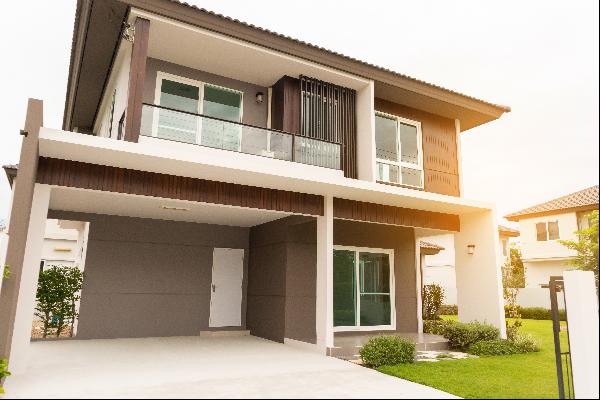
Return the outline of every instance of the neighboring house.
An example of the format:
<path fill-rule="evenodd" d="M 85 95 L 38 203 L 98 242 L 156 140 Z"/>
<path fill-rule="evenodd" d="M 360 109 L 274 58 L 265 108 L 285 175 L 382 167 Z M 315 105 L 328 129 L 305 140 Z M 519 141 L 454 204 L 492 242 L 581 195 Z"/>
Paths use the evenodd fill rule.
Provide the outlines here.
<path fill-rule="evenodd" d="M 13 200 L 7 258 L 14 270 L 14 279 L 5 282 L 0 301 L 0 356 L 10 356 L 13 371 L 23 367 L 28 344 L 27 317 L 31 314 L 37 276 L 31 271 L 41 258 L 45 218 L 90 222 L 78 338 L 109 338 L 192 335 L 223 329 L 249 330 L 251 335 L 312 348 L 324 354 L 335 354 L 342 337 L 382 332 L 422 333 L 421 307 L 420 238 L 443 234 L 453 234 L 459 319 L 486 321 L 505 331 L 498 253 L 498 235 L 494 205 L 461 197 L 460 133 L 495 120 L 510 109 L 446 89 L 176 1 L 82 0 L 78 1 L 62 130 L 43 126 L 41 101 L 30 99 Z"/>
<path fill-rule="evenodd" d="M 445 234 L 432 237 L 428 237 L 421 241 L 422 268 L 423 284 L 437 284 L 443 287 L 445 296 L 443 304 L 454 305 L 458 304 L 455 268 L 454 235 L 450 234 Z M 498 243 L 498 262 L 501 267 L 510 255 L 510 239 L 519 236 L 519 231 L 502 225 L 498 225 L 499 242 Z M 425 246 L 429 251 L 424 250 Z"/>
<path fill-rule="evenodd" d="M 533 206 L 505 216 L 507 220 L 519 223 L 519 229 L 521 233 L 520 243 L 525 270 L 525 289 L 521 290 L 518 300 L 522 306 L 538 306 L 549 307 L 549 297 L 546 289 L 541 289 L 540 286 L 548 283 L 551 276 L 561 276 L 564 271 L 574 268 L 567 263 L 576 255 L 575 251 L 571 250 L 559 243 L 559 240 L 578 240 L 575 232 L 589 226 L 588 214 L 592 211 L 598 209 L 599 203 L 598 185 Z"/>

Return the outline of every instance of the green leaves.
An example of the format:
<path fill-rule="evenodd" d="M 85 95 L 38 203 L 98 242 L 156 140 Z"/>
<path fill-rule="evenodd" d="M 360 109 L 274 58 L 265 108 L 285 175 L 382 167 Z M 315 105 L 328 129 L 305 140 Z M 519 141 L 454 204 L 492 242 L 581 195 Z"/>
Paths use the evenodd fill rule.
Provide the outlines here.
<path fill-rule="evenodd" d="M 75 305 L 80 299 L 79 293 L 83 285 L 83 273 L 76 267 L 55 266 L 39 273 L 38 286 L 36 294 L 37 305 L 35 311 L 35 315 L 43 321 L 44 325 L 43 338 L 47 337 L 51 330 L 55 330 L 56 336 L 60 335 L 66 325 L 74 322 L 78 315 Z"/>
<path fill-rule="evenodd" d="M 0 359 L 0 394 L 4 394 L 5 392 L 1 384 L 2 379 L 6 377 L 11 375 L 11 374 L 8 370 L 8 360 L 6 359 Z"/>
<path fill-rule="evenodd" d="M 559 240 L 559 243 L 577 252 L 576 256 L 573 260 L 569 260 L 569 264 L 581 270 L 589 271 L 593 271 L 596 279 L 596 288 L 598 288 L 598 260 L 599 220 L 599 214 L 598 210 L 595 210 L 585 216 L 589 219 L 589 227 L 575 232 L 575 234 L 579 236 L 579 241 Z"/>
<path fill-rule="evenodd" d="M 440 285 L 436 284 L 430 284 L 423 287 L 422 299 L 423 301 L 423 320 L 435 320 L 439 318 L 439 313 L 445 296 L 444 290 Z"/>
<path fill-rule="evenodd" d="M 11 274 L 10 269 L 8 264 L 4 264 L 2 274 L 4 279 L 8 279 L 9 278 Z"/>

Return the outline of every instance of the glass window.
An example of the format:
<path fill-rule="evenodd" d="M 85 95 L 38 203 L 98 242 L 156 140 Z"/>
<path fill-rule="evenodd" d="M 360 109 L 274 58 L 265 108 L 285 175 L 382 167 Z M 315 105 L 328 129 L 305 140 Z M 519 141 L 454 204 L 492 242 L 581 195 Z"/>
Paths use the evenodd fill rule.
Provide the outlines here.
<path fill-rule="evenodd" d="M 334 250 L 334 267 L 333 271 L 334 293 L 333 297 L 334 317 L 334 326 L 356 326 L 356 298 L 355 294 L 356 290 L 355 271 L 355 252 L 344 250 Z"/>
<path fill-rule="evenodd" d="M 415 186 L 421 186 L 422 178 L 422 171 L 420 170 L 409 168 L 403 167 L 401 168 L 402 176 L 402 183 L 406 185 Z"/>
<path fill-rule="evenodd" d="M 376 115 L 375 120 L 376 142 L 376 158 L 385 160 L 398 161 L 398 147 L 397 124 L 397 120 L 394 118 L 390 118 L 386 116 Z"/>
<path fill-rule="evenodd" d="M 548 240 L 558 240 L 559 238 L 559 228 L 557 220 L 552 222 L 548 222 Z"/>
<path fill-rule="evenodd" d="M 333 296 L 334 320 L 334 326 L 352 327 L 367 326 L 392 326 L 391 273 L 390 254 L 386 253 L 368 252 L 349 250 L 334 250 L 334 275 L 333 280 L 334 292 Z"/>
<path fill-rule="evenodd" d="M 418 122 L 413 123 L 403 118 L 376 112 L 375 117 L 376 164 L 377 180 L 388 182 L 397 183 L 409 186 L 422 187 L 423 183 L 422 161 L 420 144 L 420 126 Z"/>
<path fill-rule="evenodd" d="M 361 326 L 368 326 L 391 325 L 390 287 L 390 274 L 389 255 L 377 253 L 359 253 L 360 273 L 360 322 Z"/>
<path fill-rule="evenodd" d="M 401 123 L 400 126 L 401 155 L 401 161 L 413 164 L 419 164 L 418 134 L 416 126 L 403 123 Z"/>
<path fill-rule="evenodd" d="M 163 138 L 189 143 L 196 143 L 196 139 L 199 119 L 197 116 L 169 110 L 160 109 L 157 130 L 157 136 Z M 192 113 L 198 113 L 199 99 L 199 87 L 166 79 L 163 79 L 161 85 L 160 104 L 161 106 Z"/>
<path fill-rule="evenodd" d="M 242 96 L 240 92 L 235 92 L 230 90 L 209 85 L 205 85 L 204 89 L 203 108 L 203 115 L 221 119 L 217 120 L 208 118 L 203 118 L 202 123 L 202 139 L 201 144 L 206 146 L 236 151 L 240 150 L 241 140 L 241 126 L 223 121 L 241 122 L 241 112 Z"/>
<path fill-rule="evenodd" d="M 542 223 L 536 223 L 536 227 L 537 241 L 544 241 L 548 240 L 548 237 L 546 227 L 546 223 L 544 222 L 540 222 Z"/>

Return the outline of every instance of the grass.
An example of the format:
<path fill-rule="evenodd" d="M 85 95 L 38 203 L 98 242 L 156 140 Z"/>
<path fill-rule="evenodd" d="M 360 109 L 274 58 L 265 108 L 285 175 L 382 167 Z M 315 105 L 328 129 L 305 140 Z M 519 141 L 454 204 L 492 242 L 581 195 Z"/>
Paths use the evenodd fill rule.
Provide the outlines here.
<path fill-rule="evenodd" d="M 558 398 L 552 327 L 552 321 L 542 320 L 523 320 L 523 325 L 520 332 L 532 334 L 540 343 L 541 351 L 536 353 L 442 361 L 431 363 L 420 362 L 413 364 L 380 367 L 378 371 L 439 389 L 464 398 Z M 566 334 L 562 343 L 566 349 Z"/>

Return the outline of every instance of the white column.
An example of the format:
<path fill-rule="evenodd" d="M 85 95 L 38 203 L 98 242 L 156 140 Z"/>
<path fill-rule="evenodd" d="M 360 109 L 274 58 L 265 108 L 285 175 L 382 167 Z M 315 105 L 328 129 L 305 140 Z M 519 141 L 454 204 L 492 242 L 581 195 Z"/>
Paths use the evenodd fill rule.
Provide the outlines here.
<path fill-rule="evenodd" d="M 504 304 L 502 288 L 501 268 L 498 259 L 499 238 L 494 210 L 485 210 L 460 216 L 460 232 L 455 235 L 455 266 L 459 320 L 464 322 L 473 321 L 484 322 L 495 326 L 500 329 L 502 338 L 506 336 L 506 331 L 504 313 Z M 468 245 L 475 245 L 473 254 L 469 254 Z"/>
<path fill-rule="evenodd" d="M 376 155 L 375 148 L 375 130 L 374 97 L 374 82 L 370 81 L 365 87 L 357 91 L 356 106 L 357 142 L 357 170 L 359 179 L 372 182 L 376 180 L 375 167 L 375 159 Z"/>
<path fill-rule="evenodd" d="M 10 356 L 10 369 L 13 374 L 18 374 L 24 371 L 27 365 L 29 354 L 29 345 L 30 341 L 40 263 L 46 222 L 50 196 L 50 189 L 49 185 L 35 184 L 25 250 L 21 280 L 17 304 Z"/>
<path fill-rule="evenodd" d="M 325 196 L 324 203 L 324 215 L 317 218 L 317 257 L 316 310 L 316 327 L 317 345 L 320 351 L 326 354 L 328 348 L 334 347 L 333 320 L 333 198 L 330 196 Z"/>
<path fill-rule="evenodd" d="M 569 338 L 569 348 L 571 355 L 574 395 L 578 399 L 594 399 L 599 397 L 599 331 L 598 298 L 596 292 L 594 274 L 590 271 L 565 271 L 563 274 Z"/>

